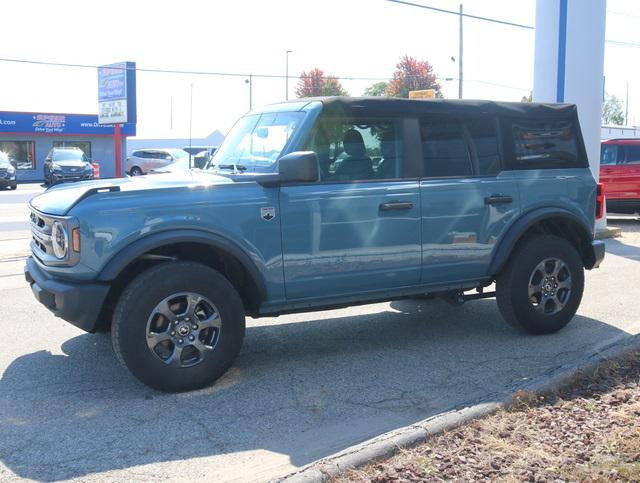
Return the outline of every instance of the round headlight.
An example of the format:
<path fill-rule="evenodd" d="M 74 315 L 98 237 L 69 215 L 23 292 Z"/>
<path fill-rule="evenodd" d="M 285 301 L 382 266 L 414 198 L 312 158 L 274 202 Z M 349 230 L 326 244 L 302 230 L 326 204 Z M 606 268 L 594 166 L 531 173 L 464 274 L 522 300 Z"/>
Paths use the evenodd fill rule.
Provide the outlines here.
<path fill-rule="evenodd" d="M 52 244 L 54 255 L 59 259 L 63 259 L 67 255 L 68 247 L 68 235 L 67 231 L 65 227 L 61 222 L 55 221 L 52 228 Z"/>

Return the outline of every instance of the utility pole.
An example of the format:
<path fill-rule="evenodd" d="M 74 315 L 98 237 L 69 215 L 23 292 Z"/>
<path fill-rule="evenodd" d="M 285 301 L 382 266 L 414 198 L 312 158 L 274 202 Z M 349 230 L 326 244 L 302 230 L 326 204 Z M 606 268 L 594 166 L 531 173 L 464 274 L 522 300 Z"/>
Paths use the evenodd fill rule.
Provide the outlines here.
<path fill-rule="evenodd" d="M 247 83 L 249 87 L 249 110 L 252 110 L 252 74 L 249 74 L 249 79 L 247 79 L 246 78 L 245 83 Z"/>
<path fill-rule="evenodd" d="M 463 4 L 459 4 L 459 54 L 458 58 L 459 72 L 459 99 L 463 99 Z"/>
<path fill-rule="evenodd" d="M 285 79 L 286 87 L 285 100 L 288 100 L 289 90 L 289 64 L 288 57 L 289 59 L 289 54 L 293 52 L 292 50 L 286 50 L 286 62 Z"/>
<path fill-rule="evenodd" d="M 626 86 L 626 93 L 625 112 L 625 126 L 628 126 L 628 116 L 629 96 L 629 84 L 627 81 Z"/>
<path fill-rule="evenodd" d="M 193 102 L 192 104 L 193 98 L 193 83 L 191 83 L 190 86 L 190 108 L 189 129 L 189 169 L 191 169 L 191 161 L 192 155 L 191 151 L 192 143 L 192 112 Z"/>

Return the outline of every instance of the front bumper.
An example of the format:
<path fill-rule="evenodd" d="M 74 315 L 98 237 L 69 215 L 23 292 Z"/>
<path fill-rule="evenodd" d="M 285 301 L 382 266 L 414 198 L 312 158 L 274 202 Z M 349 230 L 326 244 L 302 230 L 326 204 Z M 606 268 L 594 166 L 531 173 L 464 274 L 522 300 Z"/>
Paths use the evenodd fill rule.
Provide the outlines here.
<path fill-rule="evenodd" d="M 0 178 L 0 187 L 4 188 L 5 187 L 12 187 L 17 186 L 17 182 L 15 178 L 11 179 L 7 178 Z"/>
<path fill-rule="evenodd" d="M 595 240 L 590 243 L 590 245 L 585 257 L 585 269 L 591 269 L 598 268 L 600 264 L 603 260 L 605 256 L 605 245 L 604 241 L 599 240 Z"/>
<path fill-rule="evenodd" d="M 76 173 L 61 173 L 51 172 L 51 179 L 53 183 L 59 183 L 71 181 L 76 181 L 89 180 L 93 179 L 93 172 L 83 173 L 80 172 Z"/>
<path fill-rule="evenodd" d="M 95 332 L 100 312 L 109 289 L 109 285 L 103 284 L 65 281 L 49 277 L 38 265 L 33 257 L 29 257 L 24 268 L 25 278 L 30 285 L 36 299 L 55 315 L 88 332 Z"/>

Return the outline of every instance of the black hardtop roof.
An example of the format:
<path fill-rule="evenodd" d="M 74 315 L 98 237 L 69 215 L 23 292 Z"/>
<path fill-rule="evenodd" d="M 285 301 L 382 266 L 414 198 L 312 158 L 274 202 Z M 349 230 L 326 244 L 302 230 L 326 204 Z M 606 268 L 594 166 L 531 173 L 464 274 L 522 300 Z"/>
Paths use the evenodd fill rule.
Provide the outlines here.
<path fill-rule="evenodd" d="M 365 111 L 372 111 L 381 114 L 421 115 L 432 114 L 487 115 L 497 116 L 549 118 L 559 118 L 572 119 L 577 116 L 577 110 L 574 104 L 531 103 L 525 102 L 501 102 L 485 100 L 413 99 L 408 99 L 381 97 L 317 97 L 315 98 L 299 99 L 288 102 L 318 101 L 323 103 L 325 112 L 335 111 L 341 114 L 356 114 Z"/>

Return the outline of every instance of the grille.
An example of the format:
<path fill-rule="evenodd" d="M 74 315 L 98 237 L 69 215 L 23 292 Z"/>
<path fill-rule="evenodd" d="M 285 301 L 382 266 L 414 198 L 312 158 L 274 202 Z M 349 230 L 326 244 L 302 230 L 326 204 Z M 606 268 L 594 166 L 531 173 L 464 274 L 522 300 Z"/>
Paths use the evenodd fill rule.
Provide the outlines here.
<path fill-rule="evenodd" d="M 32 250 L 35 255 L 39 255 L 41 259 L 43 254 L 49 255 L 52 254 L 52 245 L 51 241 L 52 225 L 53 224 L 52 220 L 43 217 L 32 209 L 30 217 L 30 223 L 32 235 Z M 38 253 L 35 249 L 36 247 L 42 254 Z"/>

